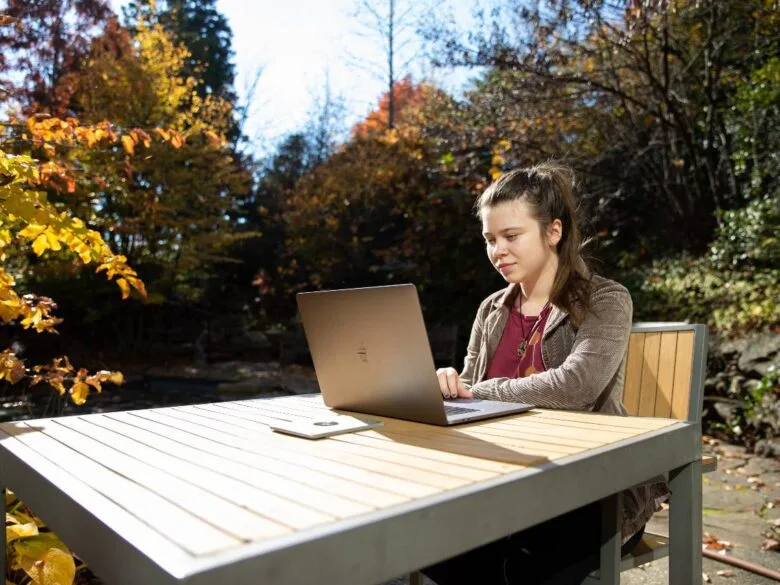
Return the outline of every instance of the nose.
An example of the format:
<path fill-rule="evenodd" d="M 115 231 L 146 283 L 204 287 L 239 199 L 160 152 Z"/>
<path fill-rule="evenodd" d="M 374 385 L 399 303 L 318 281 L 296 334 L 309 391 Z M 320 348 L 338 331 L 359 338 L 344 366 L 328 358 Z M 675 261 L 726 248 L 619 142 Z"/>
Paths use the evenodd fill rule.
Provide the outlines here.
<path fill-rule="evenodd" d="M 494 257 L 498 259 L 502 258 L 507 255 L 508 252 L 505 245 L 499 244 L 498 243 L 494 249 Z"/>

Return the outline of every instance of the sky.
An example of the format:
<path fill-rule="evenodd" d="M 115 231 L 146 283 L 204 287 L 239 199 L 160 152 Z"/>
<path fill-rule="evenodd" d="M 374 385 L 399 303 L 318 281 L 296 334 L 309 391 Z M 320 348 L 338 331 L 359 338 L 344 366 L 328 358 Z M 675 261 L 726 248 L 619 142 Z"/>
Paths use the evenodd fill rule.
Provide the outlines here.
<path fill-rule="evenodd" d="M 246 103 L 249 87 L 257 72 L 261 71 L 250 107 L 245 132 L 250 141 L 250 150 L 260 155 L 271 153 L 281 137 L 302 127 L 317 98 L 322 99 L 328 85 L 332 95 L 343 97 L 346 107 L 345 124 L 351 126 L 376 107 L 387 83 L 375 73 L 384 56 L 379 38 L 367 36 L 354 15 L 357 0 L 218 0 L 217 8 L 228 20 L 232 30 L 237 92 L 242 103 Z M 433 71 L 426 64 L 422 47 L 412 44 L 405 51 L 404 60 L 413 59 L 408 68 L 416 82 L 425 77 L 456 94 L 467 82 L 469 74 L 463 71 Z M 470 13 L 471 0 L 441 0 L 436 4 L 439 10 L 443 5 L 460 17 Z M 128 0 L 111 0 L 112 7 L 119 13 Z"/>

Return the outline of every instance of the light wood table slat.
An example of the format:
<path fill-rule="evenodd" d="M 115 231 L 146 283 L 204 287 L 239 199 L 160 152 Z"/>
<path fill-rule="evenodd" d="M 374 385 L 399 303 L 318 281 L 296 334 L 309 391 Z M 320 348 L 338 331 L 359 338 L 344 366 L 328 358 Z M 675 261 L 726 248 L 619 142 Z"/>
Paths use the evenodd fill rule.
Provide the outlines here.
<path fill-rule="evenodd" d="M 95 423 L 124 434 L 142 444 L 153 445 L 184 461 L 207 467 L 215 472 L 255 488 L 247 494 L 249 498 L 256 492 L 257 506 L 261 505 L 265 515 L 298 530 L 339 518 L 365 512 L 367 506 L 354 506 L 339 499 L 336 506 L 329 508 L 321 506 L 320 502 L 332 503 L 325 488 L 338 489 L 325 483 L 324 478 L 315 474 L 305 474 L 293 465 L 281 463 L 258 454 L 223 446 L 214 446 L 198 438 L 183 437 L 181 433 L 173 432 L 163 425 L 137 417 L 117 418 L 113 415 L 107 415 Z M 181 439 L 187 439 L 192 445 L 183 443 Z M 396 499 L 388 503 L 397 503 L 404 500 Z M 315 493 L 321 496 L 312 502 Z M 289 473 L 288 467 L 294 469 L 295 473 Z M 268 468 L 274 468 L 274 473 L 268 472 Z M 341 488 L 346 487 L 343 483 L 336 487 Z"/>
<path fill-rule="evenodd" d="M 466 467 L 498 474 L 519 470 L 525 466 L 487 460 L 474 457 L 447 452 L 417 445 L 405 441 L 407 436 L 394 434 L 385 431 L 381 434 L 375 431 L 365 431 L 359 433 L 355 433 L 333 437 L 333 440 L 339 440 L 352 442 L 365 443 L 369 441 L 380 443 L 383 449 L 406 453 L 412 456 L 427 460 L 444 461 L 458 464 Z"/>
<path fill-rule="evenodd" d="M 202 489 L 196 477 L 190 482 L 126 454 L 120 448 L 108 446 L 102 441 L 92 439 L 97 437 L 84 434 L 84 427 L 66 417 L 55 421 L 45 427 L 46 434 L 78 451 L 100 465 L 161 496 L 193 516 L 201 519 L 236 539 L 249 541 L 276 536 L 289 532 L 288 528 L 250 512 L 218 495 Z"/>
<path fill-rule="evenodd" d="M 20 423 L 12 426 L 4 425 L 3 430 L 24 444 L 80 477 L 89 478 L 89 485 L 127 510 L 131 510 L 142 521 L 164 533 L 166 537 L 193 555 L 204 555 L 237 546 L 241 542 L 197 517 L 193 516 L 164 498 L 108 469 L 45 433 L 46 420 L 33 423 Z M 29 432 L 35 428 L 39 432 Z"/>
<path fill-rule="evenodd" d="M 353 453 L 338 449 L 338 443 L 328 441 L 317 446 L 317 452 L 322 457 L 345 463 L 363 469 L 399 479 L 412 478 L 415 483 L 441 489 L 449 489 L 466 484 L 463 479 L 445 476 L 422 469 L 412 469 L 392 463 L 382 459 L 374 459 L 370 451 L 366 449 L 359 453 Z M 238 416 L 222 420 L 233 425 L 233 432 L 239 436 L 251 439 L 262 435 L 264 441 L 270 441 L 272 445 L 276 445 L 296 450 L 302 447 L 308 451 L 312 445 L 302 444 L 298 438 L 284 436 L 274 433 L 268 429 L 258 428 L 257 424 L 248 419 L 241 420 Z M 172 410 L 166 414 L 179 419 L 188 421 L 198 424 L 198 420 L 183 408 Z"/>
<path fill-rule="evenodd" d="M 513 463 L 526 464 L 542 461 L 550 458 L 579 452 L 582 447 L 569 447 L 539 443 L 533 441 L 517 439 L 509 439 L 504 436 L 489 436 L 490 442 L 484 441 L 479 437 L 480 429 L 470 431 L 461 427 L 448 428 L 409 422 L 372 415 L 373 419 L 384 421 L 385 426 L 379 428 L 376 432 L 381 433 L 403 433 L 410 436 L 428 439 L 438 440 L 442 448 L 451 449 L 461 445 L 470 449 L 484 445 L 487 449 L 478 450 L 481 456 L 486 453 L 493 453 L 498 460 L 506 460 Z M 258 422 L 263 420 L 260 415 L 255 415 L 250 412 L 242 411 L 239 416 Z M 528 452 L 517 450 L 522 449 Z"/>
<path fill-rule="evenodd" d="M 263 478 L 262 488 L 282 497 L 286 497 L 302 502 L 318 511 L 338 517 L 346 517 L 362 512 L 365 508 L 348 490 L 341 493 L 331 493 L 326 490 L 327 483 L 320 485 L 317 481 L 323 478 L 310 473 L 305 467 L 319 468 L 324 474 L 339 477 L 330 464 L 315 466 L 314 462 L 292 457 L 273 448 L 270 444 L 260 441 L 248 442 L 237 437 L 164 415 L 147 411 L 138 411 L 131 414 L 132 418 L 120 419 L 147 429 L 185 445 L 189 444 L 217 458 L 225 458 L 252 466 Z M 291 467 L 299 469 L 294 478 L 282 476 L 283 470 L 279 468 L 286 463 L 288 473 Z M 363 490 L 363 486 L 356 486 L 351 490 L 358 494 Z M 305 482 L 306 475 L 311 475 L 315 478 Z M 415 491 L 430 492 L 430 488 Z"/>
<path fill-rule="evenodd" d="M 262 517 L 268 518 L 275 527 L 273 533 L 283 534 L 291 530 L 311 526 L 334 519 L 334 517 L 319 513 L 269 493 L 229 475 L 217 472 L 219 468 L 208 463 L 216 463 L 208 458 L 204 459 L 191 449 L 184 453 L 165 439 L 151 440 L 143 435 L 144 431 L 104 417 L 97 417 L 86 419 L 71 417 L 68 421 L 68 426 L 98 440 L 105 445 L 130 452 L 145 462 L 204 489 Z"/>

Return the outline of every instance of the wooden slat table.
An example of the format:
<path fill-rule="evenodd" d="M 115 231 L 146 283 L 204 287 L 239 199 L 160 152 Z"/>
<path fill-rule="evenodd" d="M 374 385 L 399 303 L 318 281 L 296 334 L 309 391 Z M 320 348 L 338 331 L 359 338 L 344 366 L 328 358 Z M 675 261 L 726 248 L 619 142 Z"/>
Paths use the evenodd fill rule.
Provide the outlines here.
<path fill-rule="evenodd" d="M 664 473 L 670 473 L 674 499 L 671 508 L 671 582 L 692 582 L 700 572 L 700 435 L 697 425 L 667 419 L 622 417 L 541 410 L 448 428 L 387 419 L 381 428 L 314 441 L 276 434 L 267 425 L 275 420 L 321 416 L 325 408 L 319 395 L 313 395 L 23 421 L 0 425 L 0 480 L 26 502 L 109 585 L 200 584 L 227 583 L 372 585 L 494 540 Z"/>

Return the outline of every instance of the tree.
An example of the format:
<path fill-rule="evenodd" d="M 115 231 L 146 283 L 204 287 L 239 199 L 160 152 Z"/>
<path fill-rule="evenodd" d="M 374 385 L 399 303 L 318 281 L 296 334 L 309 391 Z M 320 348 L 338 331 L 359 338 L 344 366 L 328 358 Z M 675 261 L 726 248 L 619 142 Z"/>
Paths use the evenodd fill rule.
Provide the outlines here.
<path fill-rule="evenodd" d="M 32 2 L 28 0 L 7 0 L 0 14 L 0 99 L 9 104 L 16 103 L 30 113 L 43 112 L 60 115 L 66 114 L 71 93 L 69 87 L 61 82 L 65 75 L 78 69 L 81 61 L 89 50 L 91 40 L 113 16 L 106 0 L 55 0 L 44 2 Z"/>
<path fill-rule="evenodd" d="M 421 5 L 401 0 L 359 0 L 356 4 L 354 16 L 359 28 L 359 34 L 380 44 L 384 61 L 379 63 L 353 57 L 353 63 L 361 65 L 377 77 L 384 80 L 387 88 L 387 113 L 386 122 L 387 128 L 394 128 L 398 109 L 394 89 L 400 79 L 408 75 L 408 68 L 415 55 L 410 50 L 415 39 L 415 20 Z"/>
<path fill-rule="evenodd" d="M 152 25 L 159 24 L 168 32 L 172 34 L 175 43 L 182 44 L 187 48 L 188 54 L 180 72 L 183 77 L 192 77 L 197 80 L 196 90 L 202 99 L 211 94 L 235 104 L 236 98 L 234 89 L 235 69 L 232 60 L 234 53 L 232 49 L 232 31 L 225 16 L 218 11 L 215 0 L 133 0 L 122 9 L 125 22 L 131 30 L 137 30 L 140 24 Z"/>
<path fill-rule="evenodd" d="M 542 8 L 508 0 L 501 4 L 505 11 L 495 13 L 468 36 L 429 30 L 449 64 L 482 65 L 501 72 L 500 83 L 486 87 L 485 97 L 494 96 L 498 107 L 534 110 L 533 102 L 544 104 L 550 114 L 540 117 L 546 125 L 559 115 L 587 121 L 580 131 L 569 133 L 558 145 L 559 152 L 570 151 L 585 175 L 607 223 L 606 229 L 618 233 L 619 248 L 629 244 L 635 233 L 636 206 L 640 204 L 654 221 L 643 229 L 659 248 L 704 250 L 713 235 L 716 209 L 731 209 L 745 204 L 747 178 L 734 163 L 734 146 L 733 99 L 736 81 L 745 78 L 747 71 L 760 69 L 777 49 L 777 17 L 764 2 L 735 3 L 716 0 L 705 2 L 649 2 L 620 5 L 559 0 Z"/>
<path fill-rule="evenodd" d="M 251 174 L 234 157 L 226 137 L 233 123 L 231 103 L 211 94 L 202 99 L 196 91 L 197 80 L 183 75 L 190 53 L 181 45 L 177 45 L 161 25 L 140 27 L 132 42 L 120 31 L 96 42 L 80 79 L 72 81 L 77 88 L 74 99 L 83 118 L 88 121 L 111 119 L 126 127 L 154 128 L 159 136 L 176 141 L 180 148 L 172 150 L 151 143 L 146 157 L 129 162 L 128 157 L 137 141 L 125 144 L 125 151 L 105 151 L 90 157 L 89 163 L 98 176 L 98 182 L 81 187 L 90 192 L 89 205 L 94 207 L 99 200 L 99 225 L 122 253 L 138 262 L 165 267 L 167 282 L 186 281 L 188 274 L 222 258 L 221 253 L 235 238 L 230 233 L 230 216 L 236 208 L 236 200 L 251 189 Z"/>

